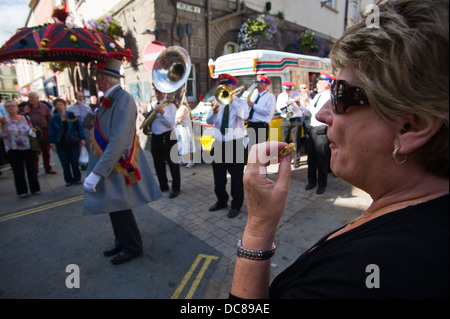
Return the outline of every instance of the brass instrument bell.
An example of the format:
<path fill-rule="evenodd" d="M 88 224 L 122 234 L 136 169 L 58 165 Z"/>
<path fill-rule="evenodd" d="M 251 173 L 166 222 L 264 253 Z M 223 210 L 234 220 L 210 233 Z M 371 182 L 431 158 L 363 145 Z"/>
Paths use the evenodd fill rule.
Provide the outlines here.
<path fill-rule="evenodd" d="M 158 57 L 155 62 L 152 71 L 153 84 L 157 90 L 167 94 L 166 97 L 167 101 L 163 103 L 163 107 L 170 103 L 174 103 L 177 107 L 182 101 L 185 89 L 184 86 L 187 80 L 191 70 L 191 61 L 188 53 L 184 48 L 177 46 L 172 46 L 163 51 Z M 150 135 L 150 126 L 156 117 L 156 113 L 152 110 L 147 115 L 140 127 L 145 135 Z"/>

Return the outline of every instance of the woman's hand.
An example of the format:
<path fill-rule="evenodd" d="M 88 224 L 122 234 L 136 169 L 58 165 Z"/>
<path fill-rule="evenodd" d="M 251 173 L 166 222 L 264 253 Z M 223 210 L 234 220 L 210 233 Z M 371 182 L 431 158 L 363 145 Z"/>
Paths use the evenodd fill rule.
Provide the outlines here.
<path fill-rule="evenodd" d="M 271 249 L 279 221 L 284 211 L 288 191 L 291 172 L 291 163 L 292 153 L 280 159 L 278 153 L 288 144 L 274 141 L 254 145 L 250 152 L 244 178 L 245 193 L 247 198 L 248 218 L 247 224 L 242 237 L 242 246 L 247 249 L 254 250 L 267 250 Z M 270 279 L 270 259 L 264 260 L 251 260 L 237 256 L 231 292 L 235 296 L 242 298 L 262 299 L 267 298 Z M 280 163 L 277 177 L 274 182 L 266 177 L 266 166 L 272 163 Z"/>
<path fill-rule="evenodd" d="M 291 165 L 292 153 L 283 158 L 279 158 L 279 152 L 288 144 L 281 142 L 276 142 L 272 141 L 254 145 L 250 152 L 247 165 L 244 176 L 244 186 L 247 199 L 248 217 L 246 232 L 250 235 L 257 237 L 275 233 L 276 229 L 284 211 L 288 192 L 291 173 Z M 274 182 L 266 176 L 266 166 L 272 163 L 280 163 L 277 177 Z"/>

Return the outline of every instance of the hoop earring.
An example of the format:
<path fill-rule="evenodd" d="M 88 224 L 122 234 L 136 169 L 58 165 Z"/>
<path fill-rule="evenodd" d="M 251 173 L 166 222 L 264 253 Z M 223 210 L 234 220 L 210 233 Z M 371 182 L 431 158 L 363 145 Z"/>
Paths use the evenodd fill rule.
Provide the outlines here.
<path fill-rule="evenodd" d="M 392 153 L 392 158 L 395 164 L 399 165 L 404 164 L 408 157 L 408 155 L 405 155 L 403 159 L 400 161 L 397 160 L 397 153 L 400 148 L 401 147 L 396 147 Z"/>

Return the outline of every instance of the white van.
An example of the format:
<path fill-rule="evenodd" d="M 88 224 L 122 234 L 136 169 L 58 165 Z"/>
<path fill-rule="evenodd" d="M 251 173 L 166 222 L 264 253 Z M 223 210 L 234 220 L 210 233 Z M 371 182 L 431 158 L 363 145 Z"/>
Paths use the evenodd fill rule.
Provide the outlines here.
<path fill-rule="evenodd" d="M 310 93 L 314 92 L 316 81 L 321 71 L 332 72 L 330 59 L 326 58 L 269 50 L 251 50 L 241 52 L 225 55 L 218 58 L 214 61 L 210 60 L 209 64 L 210 76 L 216 79 L 221 73 L 227 73 L 234 76 L 239 80 L 238 87 L 244 85 L 245 89 L 241 92 L 240 97 L 247 100 L 248 95 L 256 86 L 255 82 L 257 74 L 262 74 L 269 78 L 273 83 L 267 89 L 276 96 L 282 92 L 282 82 L 287 81 L 295 82 L 297 91 L 301 83 L 305 83 L 309 85 Z M 193 128 L 196 146 L 196 149 L 206 150 L 210 150 L 213 142 L 212 133 L 212 126 L 206 123 L 206 116 L 211 108 L 210 102 L 200 102 L 191 112 L 191 116 L 196 119 L 193 122 Z M 281 117 L 279 113 L 275 113 L 269 127 L 278 129 L 278 136 L 269 136 L 269 140 L 277 139 L 281 140 L 281 133 L 280 129 Z M 206 101 L 213 96 L 217 86 L 217 82 L 203 97 L 203 101 Z"/>

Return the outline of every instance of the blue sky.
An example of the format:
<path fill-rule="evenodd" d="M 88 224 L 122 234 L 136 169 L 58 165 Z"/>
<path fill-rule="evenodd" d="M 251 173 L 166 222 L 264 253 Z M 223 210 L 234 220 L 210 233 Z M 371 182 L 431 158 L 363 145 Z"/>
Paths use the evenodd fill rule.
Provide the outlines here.
<path fill-rule="evenodd" d="M 25 26 L 25 23 L 29 13 L 29 9 L 28 5 L 31 0 L 0 0 L 0 47 L 14 34 L 15 34 L 17 29 Z"/>

